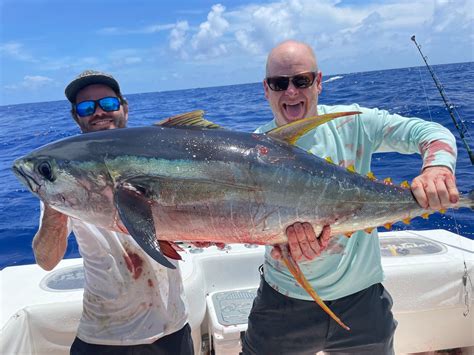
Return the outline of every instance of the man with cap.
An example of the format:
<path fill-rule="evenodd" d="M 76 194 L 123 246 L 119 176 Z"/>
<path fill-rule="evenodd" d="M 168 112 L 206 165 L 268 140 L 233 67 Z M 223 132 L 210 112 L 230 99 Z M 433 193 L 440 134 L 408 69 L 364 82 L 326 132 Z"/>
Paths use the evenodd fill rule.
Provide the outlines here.
<path fill-rule="evenodd" d="M 76 337 L 71 347 L 71 354 L 181 354 L 186 355 L 194 353 L 190 327 L 187 323 L 187 314 L 182 281 L 179 268 L 174 270 L 163 267 L 148 256 L 136 243 L 130 235 L 105 230 L 66 216 L 46 205 L 42 206 L 42 214 L 39 228 L 33 240 L 33 250 L 38 265 L 46 270 L 52 270 L 64 256 L 66 249 L 68 236 L 72 230 L 76 238 L 83 261 L 85 278 L 83 305 L 83 311 Z M 66 87 L 65 94 L 71 104 L 72 117 L 84 133 L 109 129 L 126 128 L 128 116 L 128 104 L 122 95 L 117 81 L 109 74 L 89 70 L 83 72 Z M 177 266 L 176 260 L 169 260 Z"/>

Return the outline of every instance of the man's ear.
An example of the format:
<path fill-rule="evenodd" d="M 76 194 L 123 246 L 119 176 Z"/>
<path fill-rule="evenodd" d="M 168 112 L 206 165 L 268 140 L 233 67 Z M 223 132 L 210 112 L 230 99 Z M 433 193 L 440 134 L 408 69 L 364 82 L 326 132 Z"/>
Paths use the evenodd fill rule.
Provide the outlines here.
<path fill-rule="evenodd" d="M 316 79 L 317 85 L 318 96 L 320 93 L 321 95 L 322 89 L 322 72 L 320 71 L 318 71 Z"/>
<path fill-rule="evenodd" d="M 128 103 L 124 103 L 126 104 L 123 104 L 124 115 L 125 117 L 125 122 L 128 123 Z"/>
<path fill-rule="evenodd" d="M 263 81 L 264 90 L 264 94 L 266 99 L 269 100 L 269 90 L 270 90 L 267 83 L 265 79 Z"/>
<path fill-rule="evenodd" d="M 73 119 L 80 127 L 79 118 L 77 116 L 76 111 L 75 113 L 75 109 L 74 111 L 72 108 L 70 112 Z"/>

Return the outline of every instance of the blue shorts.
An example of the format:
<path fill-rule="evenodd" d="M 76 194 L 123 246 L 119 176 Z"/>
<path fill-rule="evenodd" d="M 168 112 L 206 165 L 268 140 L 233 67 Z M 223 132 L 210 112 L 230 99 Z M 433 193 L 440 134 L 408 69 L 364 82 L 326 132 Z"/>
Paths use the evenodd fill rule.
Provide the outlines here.
<path fill-rule="evenodd" d="M 288 297 L 281 294 L 268 285 L 262 277 L 260 285 L 249 316 L 248 329 L 242 339 L 242 354 L 249 355 L 269 355 L 284 354 L 313 355 L 320 350 L 330 354 L 365 354 L 375 355 L 394 354 L 393 345 L 393 338 L 397 323 L 394 319 L 391 310 L 393 302 L 391 297 L 381 284 L 376 284 L 364 290 L 337 300 L 325 302 L 332 310 L 352 330 L 348 331 L 341 327 L 333 320 L 313 301 L 306 301 Z"/>
<path fill-rule="evenodd" d="M 76 337 L 71 347 L 70 352 L 71 355 L 193 355 L 194 353 L 193 343 L 190 326 L 187 324 L 180 330 L 161 338 L 150 344 L 145 344 L 121 346 L 104 345 L 90 344 L 83 341 Z"/>

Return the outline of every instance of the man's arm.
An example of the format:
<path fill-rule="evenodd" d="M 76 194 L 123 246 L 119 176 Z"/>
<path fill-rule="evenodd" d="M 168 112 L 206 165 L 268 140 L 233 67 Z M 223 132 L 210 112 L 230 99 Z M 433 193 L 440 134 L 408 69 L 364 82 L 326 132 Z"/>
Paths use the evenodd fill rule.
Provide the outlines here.
<path fill-rule="evenodd" d="M 372 114 L 366 116 L 370 125 L 370 129 L 366 123 L 365 128 L 370 132 L 377 151 L 395 151 L 401 153 L 420 153 L 423 160 L 422 174 L 414 178 L 411 186 L 413 194 L 420 206 L 426 209 L 438 210 L 447 208 L 458 202 L 459 196 L 454 175 L 457 153 L 455 138 L 449 130 L 434 122 L 425 121 L 415 117 L 406 118 L 383 110 L 372 110 Z M 374 111 L 378 117 L 374 120 Z"/>
<path fill-rule="evenodd" d="M 42 268 L 48 271 L 52 270 L 63 258 L 67 247 L 67 238 L 69 234 L 68 225 L 68 217 L 46 205 L 44 205 L 44 211 L 40 227 L 33 240 L 32 246 L 37 264 Z"/>

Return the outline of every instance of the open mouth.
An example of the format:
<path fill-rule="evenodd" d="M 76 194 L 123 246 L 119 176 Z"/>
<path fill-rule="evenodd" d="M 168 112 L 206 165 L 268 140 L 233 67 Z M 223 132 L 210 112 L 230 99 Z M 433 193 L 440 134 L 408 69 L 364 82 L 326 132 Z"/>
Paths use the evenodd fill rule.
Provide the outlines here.
<path fill-rule="evenodd" d="M 303 118 L 305 114 L 305 109 L 303 100 L 299 102 L 295 103 L 283 103 L 282 106 L 286 117 L 293 119 L 299 119 Z"/>
<path fill-rule="evenodd" d="M 31 192 L 36 193 L 39 191 L 40 184 L 35 180 L 33 176 L 29 175 L 22 167 L 15 164 L 12 168 L 16 176 L 26 185 L 27 185 Z"/>

